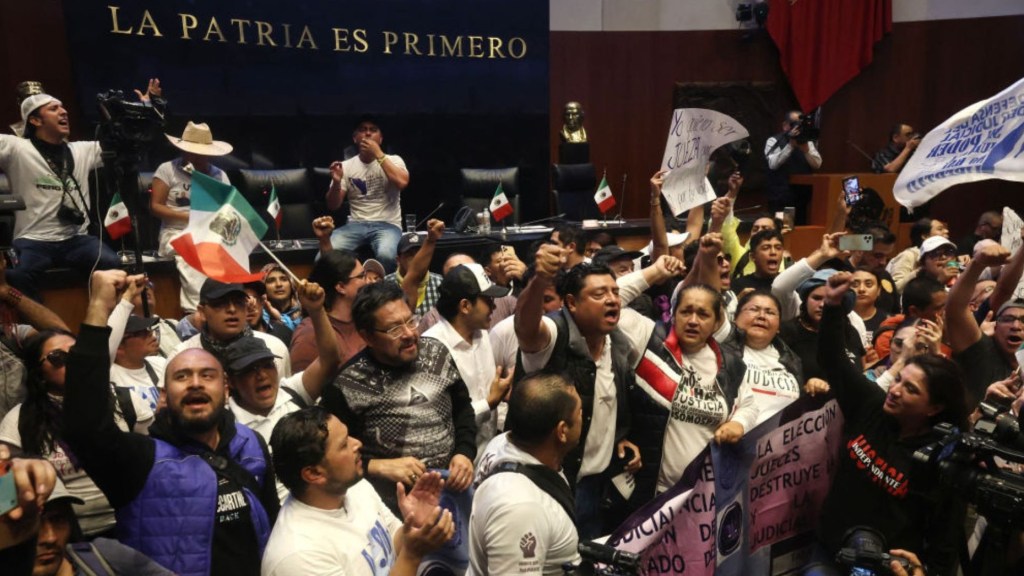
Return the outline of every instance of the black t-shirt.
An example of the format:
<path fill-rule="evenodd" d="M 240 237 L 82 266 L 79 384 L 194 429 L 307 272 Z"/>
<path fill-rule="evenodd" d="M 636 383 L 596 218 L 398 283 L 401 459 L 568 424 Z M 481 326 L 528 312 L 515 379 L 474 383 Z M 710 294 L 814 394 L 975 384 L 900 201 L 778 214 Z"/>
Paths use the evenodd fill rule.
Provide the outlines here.
<path fill-rule="evenodd" d="M 874 336 L 883 322 L 890 317 L 889 313 L 881 308 L 877 307 L 876 303 L 876 312 L 872 318 L 864 320 L 866 330 L 866 334 L 868 341 L 874 342 Z"/>
<path fill-rule="evenodd" d="M 810 330 L 801 323 L 799 317 L 781 323 L 779 336 L 801 360 L 804 380 L 812 378 L 819 378 L 826 379 L 824 373 L 818 362 L 818 333 Z M 847 322 L 845 326 L 845 346 L 849 357 L 858 367 L 865 352 L 859 333 Z"/>
<path fill-rule="evenodd" d="M 251 508 L 241 487 L 236 483 L 218 474 L 217 505 L 212 544 L 211 574 L 220 574 L 259 575 L 261 560 L 257 539 L 251 518 Z"/>
<path fill-rule="evenodd" d="M 994 382 L 1007 378 L 1013 370 L 1010 364 L 999 350 L 994 340 L 985 334 L 978 341 L 963 351 L 953 355 L 953 359 L 961 368 L 964 374 L 965 384 L 970 396 L 970 403 L 969 408 L 973 409 L 984 397 L 987 387 Z"/>

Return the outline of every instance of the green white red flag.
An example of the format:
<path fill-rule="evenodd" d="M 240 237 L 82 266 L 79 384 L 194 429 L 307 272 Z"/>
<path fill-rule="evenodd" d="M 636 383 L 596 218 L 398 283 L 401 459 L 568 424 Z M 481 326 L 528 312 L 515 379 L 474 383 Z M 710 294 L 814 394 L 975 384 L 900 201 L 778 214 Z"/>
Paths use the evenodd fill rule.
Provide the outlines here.
<path fill-rule="evenodd" d="M 606 213 L 616 206 L 616 202 L 605 177 L 602 177 L 602 180 L 594 197 L 594 199 L 598 207 L 602 214 Z"/>
<path fill-rule="evenodd" d="M 280 229 L 282 217 L 281 216 L 281 206 L 276 192 L 276 188 L 272 185 L 272 186 L 268 203 L 267 211 L 273 219 L 278 230 Z"/>
<path fill-rule="evenodd" d="M 242 283 L 262 279 L 261 273 L 251 273 L 249 269 L 249 256 L 267 231 L 267 225 L 236 188 L 195 171 L 192 176 L 191 203 L 188 227 L 171 241 L 171 245 L 189 265 L 211 278 L 225 283 Z"/>
<path fill-rule="evenodd" d="M 130 217 L 125 205 L 120 196 L 119 193 L 115 193 L 112 199 L 104 220 L 104 226 L 110 239 L 117 240 L 132 230 Z"/>
<path fill-rule="evenodd" d="M 490 212 L 495 221 L 499 222 L 513 213 L 513 208 L 503 190 L 502 184 L 499 182 L 490 206 Z"/>

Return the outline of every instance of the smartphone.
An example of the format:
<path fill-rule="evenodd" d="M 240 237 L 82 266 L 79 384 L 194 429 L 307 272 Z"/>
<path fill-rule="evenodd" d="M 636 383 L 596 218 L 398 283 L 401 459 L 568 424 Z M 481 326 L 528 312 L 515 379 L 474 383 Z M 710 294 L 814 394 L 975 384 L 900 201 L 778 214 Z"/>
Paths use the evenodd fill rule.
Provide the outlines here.
<path fill-rule="evenodd" d="M 783 227 L 792 231 L 795 227 L 795 207 L 784 207 L 782 215 Z"/>
<path fill-rule="evenodd" d="M 848 206 L 851 206 L 857 203 L 861 198 L 861 191 L 859 183 L 859 178 L 856 176 L 850 176 L 843 179 L 842 184 L 845 197 L 845 201 Z"/>
<path fill-rule="evenodd" d="M 845 251 L 869 251 L 873 249 L 873 236 L 870 234 L 855 234 L 851 235 L 845 235 L 840 237 L 838 243 L 839 249 Z"/>
<path fill-rule="evenodd" d="M 516 256 L 515 250 L 513 246 L 509 245 L 502 245 L 501 250 L 502 254 L 508 256 L 515 258 Z"/>
<path fill-rule="evenodd" d="M 10 473 L 11 461 L 0 461 L 0 515 L 4 515 L 12 509 L 18 504 L 16 487 L 13 473 Z"/>

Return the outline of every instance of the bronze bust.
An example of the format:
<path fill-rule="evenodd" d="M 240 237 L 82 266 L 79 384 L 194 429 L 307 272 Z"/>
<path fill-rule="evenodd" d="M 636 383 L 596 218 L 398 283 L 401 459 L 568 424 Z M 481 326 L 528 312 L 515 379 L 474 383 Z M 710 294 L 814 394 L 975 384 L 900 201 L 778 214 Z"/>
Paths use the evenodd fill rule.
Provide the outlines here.
<path fill-rule="evenodd" d="M 563 114 L 564 125 L 561 130 L 560 135 L 563 142 L 578 143 L 582 143 L 587 142 L 587 137 L 585 129 L 583 126 L 584 112 L 580 104 L 574 101 L 566 103 Z"/>

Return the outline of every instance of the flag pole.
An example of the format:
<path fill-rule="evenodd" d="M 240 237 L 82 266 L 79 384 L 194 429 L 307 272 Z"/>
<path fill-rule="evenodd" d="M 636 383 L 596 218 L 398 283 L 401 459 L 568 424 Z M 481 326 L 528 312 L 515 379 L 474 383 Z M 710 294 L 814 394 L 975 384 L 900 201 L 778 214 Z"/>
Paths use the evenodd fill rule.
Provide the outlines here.
<path fill-rule="evenodd" d="M 287 273 L 294 283 L 298 284 L 301 280 L 261 241 L 258 241 L 259 246 L 263 248 L 263 249 L 279 267 Z"/>
<path fill-rule="evenodd" d="M 607 211 L 601 210 L 602 214 L 602 218 L 601 227 L 607 227 L 608 224 L 607 219 Z M 602 173 L 602 182 L 606 180 L 607 167 L 605 166 Z M 614 194 L 613 197 L 614 199 Z"/>

